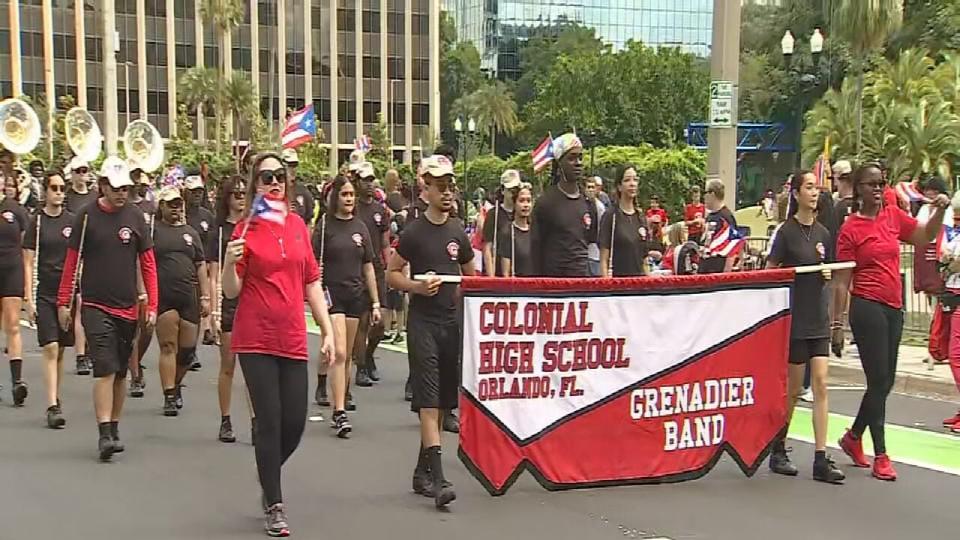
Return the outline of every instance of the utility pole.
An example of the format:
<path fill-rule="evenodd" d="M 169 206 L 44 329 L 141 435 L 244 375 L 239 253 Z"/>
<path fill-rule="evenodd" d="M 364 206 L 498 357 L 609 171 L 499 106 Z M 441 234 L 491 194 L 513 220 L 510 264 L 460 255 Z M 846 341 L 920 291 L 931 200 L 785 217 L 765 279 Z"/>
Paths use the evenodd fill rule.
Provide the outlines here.
<path fill-rule="evenodd" d="M 721 0 L 714 0 L 711 59 L 711 81 L 725 81 L 733 84 L 733 102 L 732 127 L 709 127 L 708 134 L 707 179 L 718 178 L 722 180 L 725 188 L 725 204 L 733 211 L 736 207 L 736 169 L 737 121 L 736 114 L 738 95 L 741 6 L 741 1 Z M 709 123 L 713 124 L 713 118 L 709 118 Z"/>
<path fill-rule="evenodd" d="M 105 127 L 106 156 L 117 156 L 118 122 L 117 111 L 118 107 L 117 82 L 117 65 L 116 61 L 118 33 L 116 29 L 115 16 L 115 0 L 102 0 L 102 26 L 103 44 L 104 110 L 103 115 Z"/>

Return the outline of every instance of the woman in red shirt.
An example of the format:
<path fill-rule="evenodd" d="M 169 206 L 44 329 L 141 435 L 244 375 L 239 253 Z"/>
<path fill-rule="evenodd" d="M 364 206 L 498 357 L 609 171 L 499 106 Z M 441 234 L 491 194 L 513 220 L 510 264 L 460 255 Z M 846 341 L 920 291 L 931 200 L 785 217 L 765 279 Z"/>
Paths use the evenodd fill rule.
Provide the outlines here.
<path fill-rule="evenodd" d="M 909 242 L 920 250 L 939 233 L 948 199 L 942 193 L 934 201 L 935 209 L 927 223 L 921 228 L 916 220 L 896 206 L 885 203 L 883 172 L 878 164 L 865 164 L 853 172 L 854 194 L 853 207 L 856 212 L 848 217 L 840 231 L 837 243 L 837 261 L 854 261 L 855 269 L 836 272 L 831 313 L 832 340 L 838 351 L 843 338 L 840 314 L 844 296 L 849 289 L 851 295 L 849 321 L 859 351 L 867 385 L 856 419 L 839 443 L 841 448 L 858 467 L 870 467 L 862 448 L 861 436 L 869 426 L 874 448 L 873 476 L 882 480 L 896 480 L 896 473 L 886 452 L 884 430 L 886 399 L 894 384 L 903 323 L 902 285 L 900 275 L 900 242 Z"/>
<path fill-rule="evenodd" d="M 287 211 L 288 181 L 284 167 L 278 155 L 270 153 L 257 156 L 252 164 L 246 199 L 252 201 L 258 195 L 263 197 L 262 204 L 250 204 L 248 219 L 237 226 L 226 249 L 222 289 L 226 299 L 238 298 L 232 333 L 232 347 L 239 359 L 257 420 L 257 441 L 255 451 L 268 536 L 289 536 L 289 531 L 281 493 L 281 467 L 298 446 L 306 422 L 308 379 L 308 350 L 303 306 L 305 299 L 323 333 L 321 352 L 329 363 L 333 358 L 333 331 L 320 281 L 320 269 L 313 256 L 307 227 L 298 214 Z"/>

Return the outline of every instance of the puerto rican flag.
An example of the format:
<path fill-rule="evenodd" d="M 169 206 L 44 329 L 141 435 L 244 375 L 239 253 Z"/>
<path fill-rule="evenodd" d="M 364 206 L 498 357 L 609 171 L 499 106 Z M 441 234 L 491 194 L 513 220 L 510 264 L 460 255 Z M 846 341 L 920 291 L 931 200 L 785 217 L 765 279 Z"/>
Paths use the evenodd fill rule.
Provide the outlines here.
<path fill-rule="evenodd" d="M 315 113 L 313 104 L 309 104 L 301 110 L 297 111 L 288 118 L 286 125 L 281 135 L 283 148 L 288 149 L 293 149 L 311 140 L 316 137 L 317 130 Z"/>
<path fill-rule="evenodd" d="M 913 182 L 907 181 L 903 181 L 896 185 L 895 190 L 899 198 L 908 204 L 916 202 L 921 202 L 925 203 L 930 202 L 917 188 Z"/>
<path fill-rule="evenodd" d="M 538 172 L 541 170 L 554 159 L 553 142 L 551 137 L 547 136 L 531 154 L 534 172 Z"/>
<path fill-rule="evenodd" d="M 279 224 L 283 224 L 288 210 L 285 202 L 281 200 L 275 200 L 269 199 L 261 194 L 255 197 L 252 208 L 251 220 L 257 219 L 261 219 Z"/>
<path fill-rule="evenodd" d="M 354 139 L 354 143 L 355 149 L 359 151 L 364 153 L 369 152 L 372 148 L 372 141 L 368 135 L 362 135 L 361 137 Z"/>
<path fill-rule="evenodd" d="M 738 230 L 731 227 L 727 221 L 721 219 L 718 230 L 714 233 L 708 247 L 708 252 L 710 256 L 718 256 L 727 257 L 736 253 L 742 248 L 744 239 Z"/>

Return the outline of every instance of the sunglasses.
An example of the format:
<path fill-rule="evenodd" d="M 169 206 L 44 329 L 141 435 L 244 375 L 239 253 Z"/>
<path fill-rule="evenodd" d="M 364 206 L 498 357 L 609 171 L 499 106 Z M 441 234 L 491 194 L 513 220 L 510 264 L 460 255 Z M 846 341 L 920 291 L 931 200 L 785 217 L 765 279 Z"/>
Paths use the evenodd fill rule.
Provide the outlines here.
<path fill-rule="evenodd" d="M 173 199 L 175 200 L 168 201 L 164 204 L 169 208 L 177 209 L 183 207 L 184 203 L 182 199 Z"/>
<path fill-rule="evenodd" d="M 263 170 L 258 173 L 258 180 L 261 185 L 266 186 L 272 185 L 275 182 L 281 185 L 285 184 L 287 176 L 286 175 L 285 169 L 277 169 L 275 170 Z"/>
<path fill-rule="evenodd" d="M 85 167 L 80 167 L 76 169 L 75 168 L 75 172 L 81 174 L 87 174 L 89 171 L 89 169 Z"/>
<path fill-rule="evenodd" d="M 234 191 L 230 193 L 234 200 L 241 200 L 245 198 L 245 193 L 241 191 Z"/>
<path fill-rule="evenodd" d="M 50 191 L 57 193 L 63 192 L 67 191 L 64 185 L 51 185 L 46 188 Z"/>

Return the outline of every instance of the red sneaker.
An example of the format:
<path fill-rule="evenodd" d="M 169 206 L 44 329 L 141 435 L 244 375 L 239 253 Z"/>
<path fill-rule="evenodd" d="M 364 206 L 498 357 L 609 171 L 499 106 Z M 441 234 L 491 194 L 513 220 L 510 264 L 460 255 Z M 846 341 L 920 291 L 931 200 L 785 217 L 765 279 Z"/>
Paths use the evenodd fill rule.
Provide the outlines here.
<path fill-rule="evenodd" d="M 886 481 L 895 481 L 897 478 L 897 474 L 889 457 L 885 454 L 880 454 L 875 457 L 872 474 L 875 478 Z"/>
<path fill-rule="evenodd" d="M 960 420 L 958 420 L 950 429 L 952 433 L 956 434 L 960 434 Z"/>
<path fill-rule="evenodd" d="M 870 464 L 863 451 L 862 444 L 862 440 L 854 437 L 851 431 L 847 430 L 844 436 L 839 441 L 839 445 L 846 455 L 850 457 L 856 467 L 865 468 L 869 468 Z"/>
<path fill-rule="evenodd" d="M 953 427 L 955 424 L 960 423 L 960 410 L 954 416 L 943 420 L 943 426 L 949 428 Z"/>

